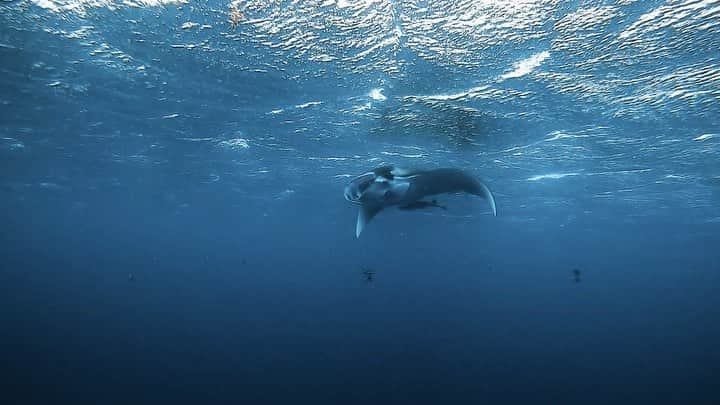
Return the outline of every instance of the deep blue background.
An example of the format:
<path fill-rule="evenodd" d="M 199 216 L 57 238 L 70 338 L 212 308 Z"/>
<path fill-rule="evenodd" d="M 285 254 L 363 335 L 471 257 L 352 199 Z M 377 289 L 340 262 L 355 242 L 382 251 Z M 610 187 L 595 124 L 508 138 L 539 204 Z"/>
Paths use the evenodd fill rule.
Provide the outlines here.
<path fill-rule="evenodd" d="M 0 45 L 2 103 L 0 157 L 0 393 L 2 403 L 386 403 L 503 402 L 718 403 L 720 364 L 719 148 L 716 136 L 695 140 L 700 134 L 718 134 L 717 94 L 647 105 L 600 100 L 539 75 L 504 81 L 492 79 L 539 50 L 553 49 L 539 72 L 572 70 L 577 57 L 563 52 L 556 35 L 491 48 L 485 70 L 425 57 L 403 41 L 392 55 L 372 53 L 365 60 L 324 64 L 305 60 L 292 50 L 263 47 L 249 26 L 239 28 L 241 42 L 226 36 L 226 4 L 87 10 L 87 14 L 53 13 L 31 3 L 4 4 Z M 484 178 L 497 195 L 498 218 L 491 217 L 482 201 L 448 198 L 449 212 L 382 212 L 358 240 L 354 239 L 355 208 L 341 197 L 347 177 L 385 163 L 427 167 L 460 166 Z M 592 79 L 653 72 L 658 65 L 679 71 L 702 60 L 717 68 L 718 24 L 687 34 L 687 47 L 658 61 L 638 55 L 636 65 L 600 65 L 578 70 Z M 662 2 L 629 5 L 604 29 L 613 36 Z M 457 94 L 486 85 L 494 89 L 529 93 L 439 101 L 417 95 Z M 211 38 L 207 49 L 189 51 L 168 45 Z M 131 58 L 89 52 L 105 41 Z M 547 25 L 582 5 L 569 2 L 554 9 Z M 201 32 L 178 28 L 186 19 L 215 26 Z M 553 144 L 554 130 L 581 136 Z M 94 25 L 87 38 L 67 35 L 84 25 Z M 715 78 L 689 84 L 702 91 L 718 83 Z M 372 100 L 367 92 L 382 87 L 387 101 Z M 363 268 L 376 270 L 374 282 L 364 280 Z M 581 282 L 573 281 L 574 268 L 581 269 Z M 384 69 L 392 61 L 400 72 Z"/>

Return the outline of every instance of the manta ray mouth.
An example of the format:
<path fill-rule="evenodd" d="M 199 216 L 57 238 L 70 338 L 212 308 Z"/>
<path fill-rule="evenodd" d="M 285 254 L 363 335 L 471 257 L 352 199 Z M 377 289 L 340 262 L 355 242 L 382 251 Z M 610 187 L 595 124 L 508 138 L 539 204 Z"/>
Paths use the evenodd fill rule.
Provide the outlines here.
<path fill-rule="evenodd" d="M 361 196 L 360 194 L 356 194 L 351 191 L 346 189 L 344 195 L 345 199 L 349 202 L 353 203 L 354 204 L 361 204 L 360 200 Z"/>
<path fill-rule="evenodd" d="M 362 201 L 361 201 L 363 194 L 372 183 L 377 180 L 376 174 L 372 172 L 368 172 L 361 175 L 353 179 L 346 187 L 344 191 L 344 196 L 346 200 L 352 203 L 357 204 L 362 204 Z"/>

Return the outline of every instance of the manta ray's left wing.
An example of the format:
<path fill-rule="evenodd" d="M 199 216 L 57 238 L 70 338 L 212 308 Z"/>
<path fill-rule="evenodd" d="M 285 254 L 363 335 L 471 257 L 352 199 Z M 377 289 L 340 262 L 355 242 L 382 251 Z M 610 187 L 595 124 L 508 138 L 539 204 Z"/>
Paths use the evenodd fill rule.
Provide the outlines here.
<path fill-rule="evenodd" d="M 360 238 L 359 237 L 367 223 L 379 212 L 382 210 L 382 207 L 372 206 L 368 206 L 362 205 L 359 210 L 357 219 L 356 228 L 356 238 Z"/>

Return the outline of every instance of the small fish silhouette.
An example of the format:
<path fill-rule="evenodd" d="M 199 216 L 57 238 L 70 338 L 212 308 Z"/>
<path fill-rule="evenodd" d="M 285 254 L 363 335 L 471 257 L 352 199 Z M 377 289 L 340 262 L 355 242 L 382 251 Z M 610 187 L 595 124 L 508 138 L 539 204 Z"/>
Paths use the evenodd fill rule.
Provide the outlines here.
<path fill-rule="evenodd" d="M 363 274 L 367 283 L 371 283 L 374 281 L 374 277 L 376 273 L 375 271 L 369 268 L 363 268 L 362 274 Z"/>

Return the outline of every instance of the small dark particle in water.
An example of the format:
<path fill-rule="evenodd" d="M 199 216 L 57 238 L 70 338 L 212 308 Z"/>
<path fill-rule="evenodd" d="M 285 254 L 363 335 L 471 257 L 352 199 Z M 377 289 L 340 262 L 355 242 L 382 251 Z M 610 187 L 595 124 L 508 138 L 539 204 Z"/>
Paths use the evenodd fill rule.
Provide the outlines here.
<path fill-rule="evenodd" d="M 572 270 L 573 280 L 575 283 L 579 283 L 581 280 L 580 275 L 581 277 L 581 273 L 580 270 L 576 268 Z"/>
<path fill-rule="evenodd" d="M 374 277 L 376 273 L 375 271 L 369 268 L 363 268 L 362 271 L 363 269 L 362 273 L 367 283 L 371 283 L 374 281 Z"/>
<path fill-rule="evenodd" d="M 246 259 L 242 258 L 244 259 L 241 259 L 241 263 L 242 265 L 246 265 L 247 263 Z"/>
<path fill-rule="evenodd" d="M 130 281 L 134 281 L 135 278 L 133 273 L 129 273 L 128 276 L 128 280 Z"/>

